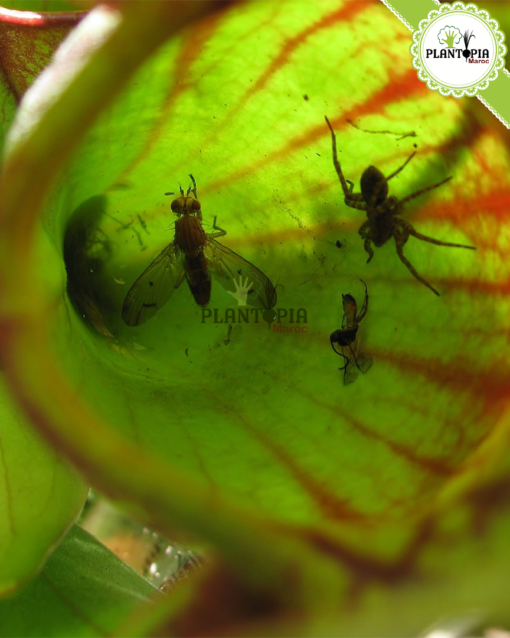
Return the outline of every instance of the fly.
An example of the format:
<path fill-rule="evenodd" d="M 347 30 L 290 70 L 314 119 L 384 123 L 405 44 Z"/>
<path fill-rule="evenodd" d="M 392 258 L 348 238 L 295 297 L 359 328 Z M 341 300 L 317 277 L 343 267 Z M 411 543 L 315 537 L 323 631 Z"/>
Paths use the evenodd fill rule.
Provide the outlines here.
<path fill-rule="evenodd" d="M 174 240 L 154 260 L 133 284 L 126 296 L 122 311 L 122 317 L 127 326 L 139 326 L 157 313 L 169 300 L 173 293 L 186 278 L 191 293 L 199 307 L 209 304 L 211 293 L 211 273 L 220 282 L 222 287 L 234 297 L 238 296 L 241 281 L 245 287 L 245 301 L 251 300 L 250 306 L 266 310 L 276 306 L 277 297 L 275 288 L 267 276 L 252 264 L 228 248 L 217 242 L 216 238 L 226 235 L 226 231 L 216 226 L 216 216 L 213 223 L 214 233 L 206 233 L 202 226 L 201 205 L 197 198 L 196 183 L 194 177 L 190 175 L 193 185 L 189 187 L 186 193 L 180 187 L 180 196 L 172 201 L 171 210 L 177 215 Z"/>
<path fill-rule="evenodd" d="M 359 346 L 358 331 L 359 324 L 365 316 L 368 309 L 368 300 L 369 298 L 366 283 L 361 280 L 365 288 L 365 295 L 362 307 L 358 315 L 356 301 L 352 295 L 348 294 L 342 294 L 342 303 L 344 312 L 341 329 L 337 330 L 330 335 L 330 342 L 333 349 L 339 356 L 342 356 L 345 362 L 343 367 L 339 368 L 340 371 L 344 370 L 344 385 L 352 383 L 356 380 L 359 371 L 366 373 L 371 367 L 373 363 L 373 359 L 369 354 L 360 352 Z M 339 345 L 341 352 L 336 349 L 334 343 Z"/>

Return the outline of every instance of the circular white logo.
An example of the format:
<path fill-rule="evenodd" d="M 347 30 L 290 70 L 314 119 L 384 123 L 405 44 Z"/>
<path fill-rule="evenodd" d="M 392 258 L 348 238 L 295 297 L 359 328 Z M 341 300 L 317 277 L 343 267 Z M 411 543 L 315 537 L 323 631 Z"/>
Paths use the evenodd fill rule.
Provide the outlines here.
<path fill-rule="evenodd" d="M 430 12 L 427 19 L 420 22 L 418 30 L 413 33 L 414 43 L 411 48 L 413 59 L 413 65 L 418 71 L 418 78 L 426 83 L 430 89 L 439 90 L 442 95 L 451 95 L 455 97 L 472 96 L 487 87 L 489 81 L 496 79 L 499 70 L 503 67 L 506 50 L 503 33 L 498 30 L 498 23 L 485 11 L 480 10 L 472 4 L 466 6 L 461 2 L 457 2 L 452 5 L 444 4 L 438 9 Z"/>

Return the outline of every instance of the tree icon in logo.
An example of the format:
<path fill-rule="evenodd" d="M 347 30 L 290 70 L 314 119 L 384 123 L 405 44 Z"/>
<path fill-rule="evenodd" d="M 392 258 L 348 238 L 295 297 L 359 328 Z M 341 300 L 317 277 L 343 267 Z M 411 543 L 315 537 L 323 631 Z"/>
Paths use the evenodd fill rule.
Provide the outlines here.
<path fill-rule="evenodd" d="M 437 37 L 441 45 L 445 43 L 448 48 L 452 48 L 461 41 L 463 36 L 461 32 L 458 28 L 447 25 L 440 30 Z"/>

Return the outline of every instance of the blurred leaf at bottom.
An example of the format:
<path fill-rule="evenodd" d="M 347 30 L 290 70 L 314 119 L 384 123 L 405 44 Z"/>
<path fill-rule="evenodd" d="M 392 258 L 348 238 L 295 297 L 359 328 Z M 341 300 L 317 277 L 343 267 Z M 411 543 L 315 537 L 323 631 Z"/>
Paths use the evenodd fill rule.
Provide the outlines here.
<path fill-rule="evenodd" d="M 18 594 L 0 601 L 0 637 L 27 637 L 49 636 L 56 637 L 75 636 L 92 637 L 109 635 L 118 624 L 140 603 L 160 594 L 156 589 L 91 536 L 78 526 L 74 526 L 48 561 L 44 568 L 34 581 Z"/>

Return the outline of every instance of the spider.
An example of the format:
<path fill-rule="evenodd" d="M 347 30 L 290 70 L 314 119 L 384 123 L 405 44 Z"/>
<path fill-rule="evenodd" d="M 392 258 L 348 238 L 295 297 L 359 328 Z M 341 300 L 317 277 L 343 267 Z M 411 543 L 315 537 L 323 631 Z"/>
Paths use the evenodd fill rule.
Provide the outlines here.
<path fill-rule="evenodd" d="M 343 315 L 342 328 L 337 330 L 330 335 L 330 342 L 333 350 L 345 360 L 345 365 L 338 370 L 344 371 L 344 385 L 354 382 L 358 375 L 358 370 L 365 373 L 369 370 L 373 363 L 372 357 L 368 354 L 359 352 L 359 343 L 357 336 L 359 324 L 366 314 L 368 307 L 368 294 L 367 287 L 364 281 L 360 280 L 363 284 L 365 288 L 365 296 L 359 315 L 357 312 L 357 303 L 353 296 L 349 294 L 342 294 Z M 335 342 L 341 347 L 341 353 L 335 347 Z"/>
<path fill-rule="evenodd" d="M 345 179 L 337 156 L 336 137 L 327 116 L 326 121 L 332 135 L 333 160 L 345 197 L 344 201 L 346 205 L 352 208 L 366 211 L 368 219 L 362 224 L 358 231 L 364 242 L 364 248 L 369 256 L 367 263 L 371 261 L 374 254 L 371 244 L 379 247 L 386 243 L 393 235 L 398 256 L 415 278 L 430 289 L 434 293 L 439 297 L 440 293 L 418 274 L 416 270 L 403 254 L 403 247 L 411 235 L 420 240 L 443 246 L 476 249 L 475 247 L 441 241 L 418 233 L 409 222 L 399 217 L 404 211 L 405 204 L 415 198 L 448 182 L 452 177 L 447 178 L 433 185 L 423 188 L 400 200 L 393 196 L 388 196 L 388 181 L 401 172 L 417 152 L 412 153 L 401 167 L 387 177 L 376 167 L 370 166 L 364 170 L 360 181 L 361 193 L 353 193 L 354 183 Z"/>

